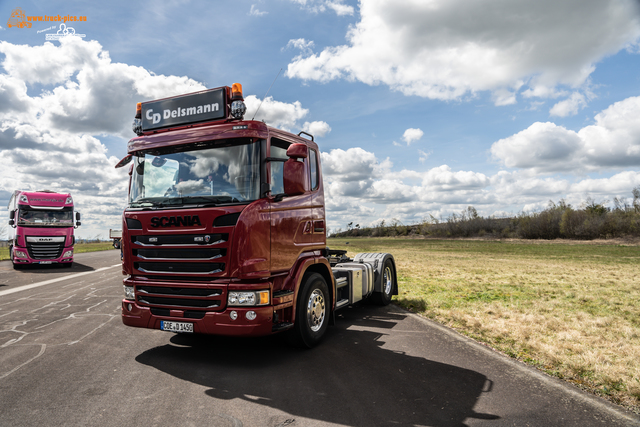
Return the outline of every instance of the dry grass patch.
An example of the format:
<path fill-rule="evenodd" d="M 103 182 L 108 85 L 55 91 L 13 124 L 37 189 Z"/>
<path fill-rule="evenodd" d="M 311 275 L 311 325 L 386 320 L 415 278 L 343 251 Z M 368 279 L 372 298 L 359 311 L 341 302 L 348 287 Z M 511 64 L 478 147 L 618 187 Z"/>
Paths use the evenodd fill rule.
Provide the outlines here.
<path fill-rule="evenodd" d="M 391 252 L 396 259 L 400 289 L 397 301 L 401 306 L 454 328 L 507 354 L 607 398 L 640 413 L 640 280 L 640 246 L 626 245 L 528 242 L 398 239 L 330 239 L 329 246 L 335 249 L 347 249 L 351 256 L 358 252 Z"/>

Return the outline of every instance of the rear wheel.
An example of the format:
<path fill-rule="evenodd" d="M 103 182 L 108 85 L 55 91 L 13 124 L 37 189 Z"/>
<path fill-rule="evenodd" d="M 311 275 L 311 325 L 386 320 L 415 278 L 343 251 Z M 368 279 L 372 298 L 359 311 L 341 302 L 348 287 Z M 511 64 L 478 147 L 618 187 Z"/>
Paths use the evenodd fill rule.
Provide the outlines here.
<path fill-rule="evenodd" d="M 384 263 L 382 273 L 382 291 L 373 293 L 371 297 L 373 302 L 379 305 L 383 306 L 388 305 L 391 301 L 394 290 L 396 286 L 395 280 L 394 267 L 392 261 L 388 258 Z"/>
<path fill-rule="evenodd" d="M 304 277 L 298 299 L 296 310 L 296 318 L 294 327 L 290 332 L 290 337 L 293 345 L 300 347 L 312 348 L 320 342 L 327 329 L 329 321 L 330 303 L 328 287 L 323 276 L 317 273 L 312 273 Z"/>

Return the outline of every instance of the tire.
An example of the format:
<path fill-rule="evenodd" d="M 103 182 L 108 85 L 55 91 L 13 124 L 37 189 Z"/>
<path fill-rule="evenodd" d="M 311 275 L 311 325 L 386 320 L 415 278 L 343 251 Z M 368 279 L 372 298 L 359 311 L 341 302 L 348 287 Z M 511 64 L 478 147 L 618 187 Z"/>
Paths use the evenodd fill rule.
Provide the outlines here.
<path fill-rule="evenodd" d="M 13 246 L 9 246 L 10 259 L 14 270 L 20 270 L 22 267 L 22 265 L 14 262 L 13 250 Z"/>
<path fill-rule="evenodd" d="M 384 263 L 382 271 L 382 292 L 374 292 L 371 297 L 373 302 L 378 305 L 384 306 L 388 305 L 391 301 L 394 289 L 396 288 L 395 271 L 392 261 L 388 258 Z"/>
<path fill-rule="evenodd" d="M 323 276 L 317 273 L 312 273 L 304 276 L 297 302 L 295 323 L 293 328 L 290 332 L 290 341 L 294 346 L 304 348 L 311 348 L 317 345 L 323 337 L 328 327 L 331 307 L 329 293 L 327 284 Z"/>

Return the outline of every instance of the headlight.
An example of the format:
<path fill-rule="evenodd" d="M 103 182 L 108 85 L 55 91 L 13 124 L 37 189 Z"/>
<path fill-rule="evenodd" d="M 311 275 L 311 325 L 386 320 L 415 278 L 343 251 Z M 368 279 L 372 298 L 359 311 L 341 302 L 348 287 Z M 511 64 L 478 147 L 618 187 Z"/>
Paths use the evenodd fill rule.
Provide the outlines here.
<path fill-rule="evenodd" d="M 17 250 L 15 251 L 14 252 L 14 257 L 19 258 L 28 258 L 27 254 L 24 252 Z"/>
<path fill-rule="evenodd" d="M 64 251 L 63 258 L 74 256 L 73 255 L 73 250 L 69 250 L 65 252 Z"/>
<path fill-rule="evenodd" d="M 20 197 L 20 201 L 24 203 L 28 203 L 28 199 L 26 195 L 21 195 Z"/>
<path fill-rule="evenodd" d="M 228 297 L 228 306 L 254 306 L 269 305 L 269 293 L 268 289 L 263 291 L 252 291 L 248 292 L 244 291 L 233 291 L 229 292 Z"/>
<path fill-rule="evenodd" d="M 124 286 L 124 289 L 125 299 L 130 300 L 135 300 L 135 298 L 134 287 Z"/>
<path fill-rule="evenodd" d="M 65 204 L 72 204 L 73 202 L 72 197 L 70 196 L 68 197 L 67 198 Z"/>

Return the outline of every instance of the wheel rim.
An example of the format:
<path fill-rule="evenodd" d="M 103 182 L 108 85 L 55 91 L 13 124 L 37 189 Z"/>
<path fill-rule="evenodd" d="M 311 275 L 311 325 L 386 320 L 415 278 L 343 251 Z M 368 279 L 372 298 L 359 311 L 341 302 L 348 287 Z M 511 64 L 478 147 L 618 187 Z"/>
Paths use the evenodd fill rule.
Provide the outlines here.
<path fill-rule="evenodd" d="M 392 291 L 393 283 L 393 277 L 390 266 L 386 266 L 384 271 L 383 278 L 384 288 L 384 292 L 386 295 L 390 295 Z"/>
<path fill-rule="evenodd" d="M 321 291 L 317 289 L 314 289 L 309 298 L 307 308 L 307 320 L 310 328 L 314 333 L 321 329 L 325 318 L 325 302 L 324 297 Z"/>

